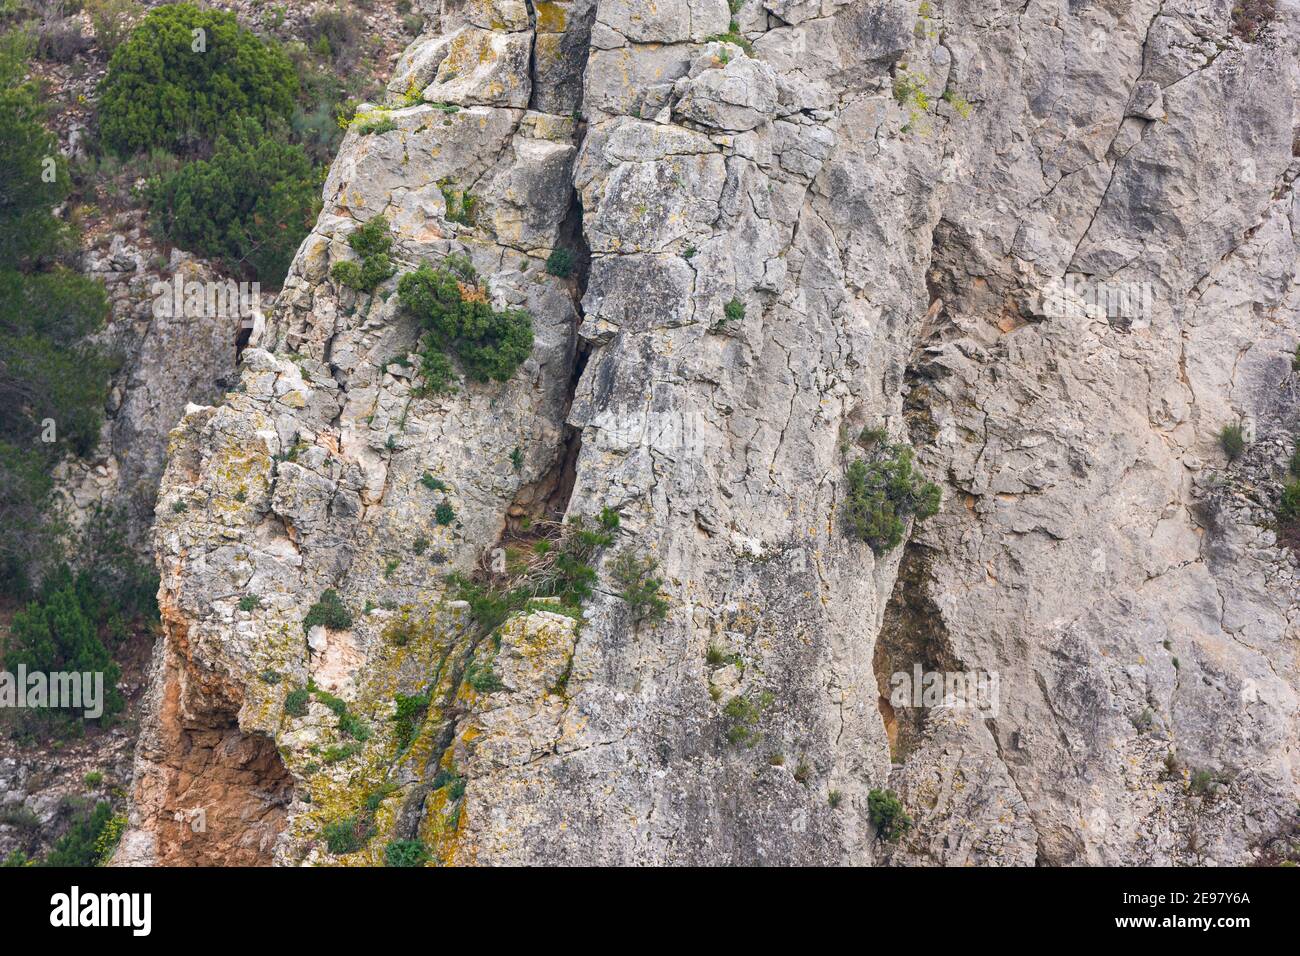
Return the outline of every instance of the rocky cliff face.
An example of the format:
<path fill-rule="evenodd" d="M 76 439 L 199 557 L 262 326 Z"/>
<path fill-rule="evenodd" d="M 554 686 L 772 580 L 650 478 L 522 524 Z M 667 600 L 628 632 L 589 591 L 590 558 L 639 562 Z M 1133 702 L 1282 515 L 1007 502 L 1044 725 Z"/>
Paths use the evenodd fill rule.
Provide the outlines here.
<path fill-rule="evenodd" d="M 1298 4 L 1192 0 L 1030 2 L 854 0 L 445 0 L 395 70 L 388 102 L 346 138 L 325 187 L 325 209 L 223 403 L 189 407 L 173 432 L 154 521 L 164 623 L 120 863 L 379 863 L 389 841 L 420 839 L 437 863 L 1240 863 L 1265 858 L 1296 833 L 1298 564 L 1271 527 L 1273 510 L 1298 426 L 1295 159 Z M 464 254 L 486 280 L 494 303 L 528 309 L 537 335 L 531 357 L 511 380 L 427 397 L 409 360 L 419 333 L 389 281 L 365 295 L 329 278 L 356 226 L 382 213 L 392 225 L 399 272 Z M 446 590 L 448 570 L 489 581 L 539 530 L 609 509 L 622 516 L 580 620 L 538 603 L 486 634 L 472 607 Z M 882 555 L 844 533 L 845 469 L 865 428 L 912 445 L 945 494 L 940 513 Z M 997 674 L 1000 705 L 989 715 L 946 706 L 902 715 L 889 702 L 891 675 L 914 666 Z M 670 608 L 663 621 L 636 618 L 615 567 L 653 557 Z M 867 794 L 895 788 L 916 824 L 897 844 L 877 841 Z M 1254 440 L 1233 464 L 1217 448 L 1218 429 L 1244 417 Z M 303 619 L 332 589 L 347 609 L 321 625 Z M 544 268 L 557 247 L 577 262 L 567 277 Z"/>

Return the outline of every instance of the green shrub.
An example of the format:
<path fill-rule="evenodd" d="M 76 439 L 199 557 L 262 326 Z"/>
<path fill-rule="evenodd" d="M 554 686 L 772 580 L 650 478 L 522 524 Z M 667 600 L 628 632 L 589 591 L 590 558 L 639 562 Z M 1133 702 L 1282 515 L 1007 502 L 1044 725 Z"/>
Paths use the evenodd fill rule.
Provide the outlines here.
<path fill-rule="evenodd" d="M 448 593 L 456 600 L 463 600 L 468 603 L 470 615 L 483 633 L 491 633 L 513 613 L 523 608 L 532 595 L 524 588 L 513 590 L 496 589 L 473 582 L 459 574 L 448 575 Z"/>
<path fill-rule="evenodd" d="M 573 268 L 573 254 L 571 250 L 561 247 L 554 250 L 548 258 L 545 267 L 546 272 L 551 275 L 565 279 L 571 275 Z"/>
<path fill-rule="evenodd" d="M 89 813 L 81 812 L 76 815 L 71 826 L 54 844 L 49 854 L 39 864 L 46 867 L 92 867 L 102 865 L 111 854 L 121 833 L 121 824 L 117 823 L 110 804 L 102 801 L 97 803 Z M 106 833 L 113 843 L 110 847 L 104 838 Z"/>
<path fill-rule="evenodd" d="M 442 526 L 450 525 L 455 518 L 455 512 L 453 507 L 448 502 L 444 501 L 435 506 L 435 519 L 437 523 Z"/>
<path fill-rule="evenodd" d="M 287 715 L 298 718 L 305 716 L 308 712 L 310 698 L 307 689 L 299 688 L 289 692 L 286 696 L 284 708 Z"/>
<path fill-rule="evenodd" d="M 380 283 L 392 276 L 396 270 L 389 257 L 392 244 L 388 221 L 381 215 L 377 215 L 355 230 L 348 238 L 349 245 L 360 257 L 360 262 L 344 261 L 336 263 L 331 271 L 331 276 L 347 287 L 369 293 Z"/>
<path fill-rule="evenodd" d="M 308 689 L 313 692 L 317 700 L 323 704 L 340 718 L 344 716 L 348 710 L 346 702 L 340 698 L 322 689 L 315 687 L 314 682 L 309 682 Z"/>
<path fill-rule="evenodd" d="M 15 32 L 0 38 L 0 409 L 0 558 L 0 593 L 26 595 L 41 566 L 55 558 L 55 542 L 43 527 L 51 484 L 48 469 L 66 453 L 86 454 L 97 444 L 112 364 L 102 350 L 85 339 L 103 325 L 110 308 L 102 286 L 59 263 L 75 246 L 70 230 L 50 212 L 67 198 L 72 184 L 55 136 L 44 127 L 47 105 L 34 84 L 26 80 L 31 40 Z"/>
<path fill-rule="evenodd" d="M 430 858 L 429 850 L 423 843 L 417 840 L 399 840 L 389 842 L 385 847 L 384 857 L 386 867 L 419 867 L 425 865 Z"/>
<path fill-rule="evenodd" d="M 340 855 L 351 853 L 362 849 L 373 835 L 373 822 L 361 814 L 340 819 L 326 825 L 322 831 L 322 836 L 330 853 Z"/>
<path fill-rule="evenodd" d="M 87 789 L 92 789 L 96 788 L 102 784 L 104 778 L 102 772 L 98 771 L 91 771 L 84 775 L 83 782 Z"/>
<path fill-rule="evenodd" d="M 1234 423 L 1223 426 L 1220 431 L 1218 437 L 1221 448 L 1230 461 L 1236 461 L 1244 453 L 1245 445 L 1243 426 L 1239 423 Z"/>
<path fill-rule="evenodd" d="M 733 323 L 738 322 L 744 318 L 746 313 L 746 309 L 744 304 L 738 297 L 734 297 L 724 305 L 724 321 L 728 323 Z"/>
<path fill-rule="evenodd" d="M 99 112 L 101 138 L 110 149 L 122 157 L 160 145 L 174 152 L 203 152 L 219 131 L 236 117 L 267 126 L 278 120 L 289 121 L 299 84 L 292 64 L 277 44 L 264 41 L 238 24 L 233 14 L 182 3 L 165 5 L 152 10 L 113 54 L 100 88 Z M 201 30 L 204 49 L 196 51 L 196 30 Z"/>
<path fill-rule="evenodd" d="M 92 586 L 88 571 L 75 580 L 65 566 L 45 582 L 40 599 L 30 603 L 13 617 L 4 658 L 5 670 L 12 672 L 21 665 L 29 671 L 103 673 L 103 718 L 111 717 L 122 710 L 126 703 L 116 685 L 122 673 L 97 633 L 94 598 L 89 590 Z M 65 723 L 81 719 L 82 714 L 46 709 L 29 711 L 30 719 Z"/>
<path fill-rule="evenodd" d="M 399 751 L 404 751 L 413 741 L 428 710 L 431 700 L 431 693 L 426 691 L 423 695 L 404 695 L 399 693 L 395 697 L 396 711 L 392 719 L 395 725 L 395 734 Z"/>
<path fill-rule="evenodd" d="M 339 716 L 338 729 L 343 733 L 360 742 L 365 742 L 371 737 L 370 727 L 360 718 L 350 712 L 345 712 Z"/>
<path fill-rule="evenodd" d="M 27 35 L 16 32 L 0 37 L 0 265 L 7 269 L 30 265 L 67 244 L 66 228 L 50 211 L 68 196 L 70 182 L 66 163 L 59 150 L 57 137 L 43 126 L 48 110 L 46 100 L 34 83 L 27 80 L 27 69 L 31 54 L 31 41 Z M 52 168 L 54 176 L 42 175 Z"/>
<path fill-rule="evenodd" d="M 658 565 L 657 559 L 647 556 L 639 558 L 628 552 L 624 552 L 614 561 L 611 571 L 613 578 L 621 587 L 620 596 L 629 607 L 635 624 L 647 619 L 656 622 L 664 619 L 668 610 L 668 603 L 661 595 L 662 579 L 652 575 Z"/>
<path fill-rule="evenodd" d="M 914 105 L 915 109 L 923 112 L 928 110 L 930 105 L 929 96 L 925 88 L 928 81 L 927 75 L 920 73 L 912 73 L 904 67 L 897 71 L 893 85 L 893 94 L 896 101 L 902 106 L 906 107 L 910 104 Z"/>
<path fill-rule="evenodd" d="M 353 741 L 346 744 L 329 746 L 322 752 L 322 760 L 328 764 L 334 764 L 348 759 L 360 752 L 363 748 L 361 742 Z"/>
<path fill-rule="evenodd" d="M 249 595 L 241 597 L 237 607 L 242 611 L 250 612 L 261 606 L 260 598 L 256 595 Z"/>
<path fill-rule="evenodd" d="M 359 134 L 365 136 L 382 134 L 398 129 L 398 124 L 386 113 L 376 111 L 372 113 L 359 117 L 353 126 Z"/>
<path fill-rule="evenodd" d="M 871 462 L 858 458 L 846 470 L 846 492 L 843 515 L 846 531 L 852 536 L 865 541 L 878 556 L 897 546 L 901 541 L 905 527 L 904 522 L 910 516 L 921 522 L 937 513 L 941 496 L 940 489 L 913 472 L 913 453 L 909 447 L 898 445 L 882 445 Z"/>
<path fill-rule="evenodd" d="M 592 595 L 597 575 L 591 563 L 597 551 L 611 544 L 620 519 L 616 512 L 606 507 L 594 522 L 584 516 L 573 516 L 556 539 L 540 539 L 520 568 L 511 568 L 509 582 L 505 585 L 476 583 L 455 572 L 447 577 L 447 596 L 468 603 L 471 617 L 483 634 L 492 633 L 510 616 L 529 607 L 530 602 L 538 598 L 559 598 L 560 604 L 545 604 L 545 610 L 570 614 Z"/>
<path fill-rule="evenodd" d="M 466 784 L 465 778 L 452 770 L 441 768 L 431 784 L 434 790 L 446 788 L 448 799 L 452 801 L 459 800 L 463 795 Z"/>
<path fill-rule="evenodd" d="M 311 606 L 302 623 L 303 631 L 308 633 L 313 626 L 322 625 L 331 630 L 344 630 L 352 626 L 352 616 L 333 589 L 328 589 L 322 593 L 318 602 Z"/>
<path fill-rule="evenodd" d="M 741 48 L 747 56 L 754 57 L 754 51 L 753 44 L 740 32 L 734 18 L 730 23 L 728 32 L 714 35 L 706 38 L 706 42 L 720 42 L 733 44 Z M 728 61 L 729 55 L 724 52 L 723 57 L 723 63 Z"/>
<path fill-rule="evenodd" d="M 46 458 L 39 454 L 0 440 L 0 486 L 6 490 L 0 502 L 0 592 L 18 596 L 27 593 L 31 585 L 34 566 L 44 562 L 53 546 L 43 534 L 44 516 L 49 494 L 53 484 L 48 472 Z"/>
<path fill-rule="evenodd" d="M 277 287 L 283 282 L 298 246 L 311 229 L 320 206 L 318 192 L 319 174 L 301 147 L 288 144 L 274 135 L 266 135 L 256 120 L 244 118 L 232 124 L 231 132 L 221 134 L 210 160 L 193 161 L 172 174 L 149 184 L 147 197 L 155 227 L 164 238 L 197 253 L 222 260 L 232 270 Z"/>
<path fill-rule="evenodd" d="M 446 219 L 451 222 L 466 226 L 473 226 L 475 221 L 478 199 L 468 191 L 459 190 L 449 182 L 445 181 L 439 184 L 446 206 Z"/>
<path fill-rule="evenodd" d="M 120 513 L 97 508 L 91 512 L 77 539 L 77 550 L 86 567 L 75 575 L 66 565 L 47 566 L 40 590 L 33 595 L 35 600 L 11 622 L 11 628 L 23 628 L 23 642 L 11 637 L 8 646 L 9 653 L 28 655 L 25 662 L 30 669 L 32 655 L 44 661 L 40 670 L 70 669 L 58 666 L 60 661 L 78 660 L 89 665 L 79 670 L 99 670 L 99 647 L 103 640 L 119 640 L 131 627 L 142 628 L 157 620 L 156 594 L 159 580 L 152 566 L 140 560 L 124 539 Z M 78 616 L 89 624 L 92 641 L 73 652 L 68 646 L 80 632 L 80 626 L 68 628 L 64 636 L 51 643 L 47 632 L 50 622 L 56 622 L 56 630 L 65 631 L 58 621 L 67 622 Z M 105 705 L 115 713 L 119 696 L 112 683 L 117 679 L 105 670 Z M 75 610 L 66 602 L 68 594 L 76 600 Z M 6 509 L 0 495 L 0 514 Z"/>
<path fill-rule="evenodd" d="M 495 655 L 491 653 L 485 653 L 478 658 L 472 661 L 467 666 L 465 672 L 465 681 L 475 690 L 481 693 L 490 693 L 503 689 L 503 685 L 494 669 L 494 661 Z"/>
<path fill-rule="evenodd" d="M 877 827 L 877 839 L 889 842 L 895 841 L 911 828 L 913 821 L 905 811 L 901 802 L 893 790 L 872 789 L 868 796 L 868 808 L 871 821 Z"/>
<path fill-rule="evenodd" d="M 308 686 L 313 691 L 317 700 L 329 708 L 338 718 L 337 726 L 340 732 L 360 743 L 367 741 L 371 735 L 370 727 L 360 718 L 350 712 L 345 701 L 325 690 Z"/>
<path fill-rule="evenodd" d="M 488 292 L 471 269 L 468 278 L 463 270 L 458 274 L 446 268 L 434 268 L 426 264 L 399 279 L 398 291 L 404 309 L 419 320 L 425 333 L 421 343 L 426 375 L 432 370 L 435 385 L 446 387 L 449 370 L 445 357 L 448 352 L 455 354 L 467 375 L 479 382 L 508 380 L 531 353 L 533 342 L 533 324 L 527 312 L 519 309 L 494 310 L 488 300 Z M 430 359 L 435 355 L 442 356 L 441 361 Z"/>
<path fill-rule="evenodd" d="M 762 713 L 773 702 L 773 696 L 769 693 L 765 692 L 753 698 L 743 695 L 734 696 L 723 708 L 723 713 L 726 720 L 726 736 L 729 743 L 733 745 L 752 746 L 760 741 L 761 737 L 756 728 Z"/>
<path fill-rule="evenodd" d="M 125 815 L 118 814 L 111 817 L 100 830 L 95 839 L 94 846 L 95 866 L 107 866 L 116 850 L 127 825 L 127 819 Z"/>

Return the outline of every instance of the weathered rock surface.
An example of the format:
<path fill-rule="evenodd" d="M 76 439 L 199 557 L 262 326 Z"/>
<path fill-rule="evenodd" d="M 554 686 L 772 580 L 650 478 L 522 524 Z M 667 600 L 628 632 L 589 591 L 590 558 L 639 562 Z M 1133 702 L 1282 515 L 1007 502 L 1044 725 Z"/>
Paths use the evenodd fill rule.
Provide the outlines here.
<path fill-rule="evenodd" d="M 532 3 L 448 0 L 397 66 L 379 133 L 350 132 L 325 184 L 326 207 L 223 404 L 189 409 L 173 433 L 155 527 L 165 628 L 120 862 L 379 863 L 388 840 L 421 839 L 437 863 L 839 863 L 962 864 L 1251 862 L 1296 830 L 1298 563 L 1269 526 L 1300 418 L 1294 132 L 1300 4 L 1284 0 L 1259 34 L 1239 36 L 1229 0 L 1054 2 L 828 0 Z M 393 225 L 399 268 L 468 254 L 500 304 L 529 309 L 538 340 L 512 381 L 422 398 L 410 356 L 418 333 L 388 282 L 364 296 L 328 278 L 356 225 L 382 212 Z M 581 621 L 535 605 L 487 637 L 445 592 L 444 573 L 489 567 L 498 544 L 533 521 L 600 514 L 622 514 Z M 881 557 L 840 528 L 845 468 L 864 427 L 910 442 L 945 494 L 941 513 Z M 915 663 L 999 675 L 999 707 L 988 717 L 946 705 L 903 717 L 884 704 L 892 671 Z M 663 622 L 635 621 L 612 568 L 621 555 L 654 556 L 670 607 Z M 867 794 L 893 787 L 916 824 L 895 846 L 876 841 Z M 348 606 L 348 626 L 304 628 L 303 618 L 329 588 Z M 1254 426 L 1248 454 L 1226 463 L 1215 436 L 1238 417 Z M 569 280 L 542 268 L 561 245 L 581 261 Z M 340 821 L 366 837 L 358 850 L 326 835 Z M 208 833 L 177 824 L 198 804 L 207 809 Z M 308 704 L 285 711 L 289 692 L 312 686 Z"/>

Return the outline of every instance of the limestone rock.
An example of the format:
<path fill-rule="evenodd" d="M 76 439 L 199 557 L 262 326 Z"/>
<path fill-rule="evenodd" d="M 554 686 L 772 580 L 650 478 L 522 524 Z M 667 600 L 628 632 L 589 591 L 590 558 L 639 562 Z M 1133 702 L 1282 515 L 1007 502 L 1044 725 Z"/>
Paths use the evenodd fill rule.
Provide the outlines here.
<path fill-rule="evenodd" d="M 131 825 L 118 862 L 379 863 L 386 839 L 423 839 L 439 864 L 1248 864 L 1295 836 L 1300 566 L 1272 517 L 1300 424 L 1296 218 L 1297 5 L 1289 0 L 1254 41 L 1232 35 L 1229 4 L 1186 0 L 1056 6 L 859 0 L 748 0 L 733 14 L 725 0 L 448 3 L 397 64 L 382 132 L 347 134 L 324 189 L 325 207 L 229 393 L 187 410 L 173 432 L 154 525 L 166 623 L 137 759 Z M 368 296 L 328 278 L 356 225 L 382 213 L 392 225 L 399 270 L 464 255 L 486 279 L 494 305 L 528 309 L 537 335 L 532 355 L 511 379 L 429 397 L 411 360 L 420 334 L 390 280 Z M 502 563 L 537 560 L 536 536 L 619 512 L 581 610 L 530 603 L 489 632 L 446 571 L 497 582 Z M 881 554 L 843 529 L 848 465 L 869 452 L 867 434 L 915 447 L 920 471 L 942 485 L 942 510 Z M 1001 702 L 987 715 L 930 705 L 900 714 L 887 699 L 891 678 L 912 670 L 998 674 Z M 211 779 L 236 826 L 204 840 L 175 827 L 178 781 Z M 319 839 L 323 826 L 366 808 L 376 834 L 364 849 L 338 858 Z M 667 609 L 662 621 L 636 615 L 622 572 L 649 557 Z M 896 844 L 877 839 L 870 793 L 893 788 L 916 825 Z M 302 628 L 327 590 L 338 594 L 350 624 Z M 1248 452 L 1228 463 L 1216 440 L 1225 423 L 1249 423 Z M 330 693 L 288 713 L 286 696 L 309 680 Z M 545 267 L 556 248 L 570 253 L 569 273 Z M 235 758 L 259 769 L 253 784 L 230 770 Z"/>

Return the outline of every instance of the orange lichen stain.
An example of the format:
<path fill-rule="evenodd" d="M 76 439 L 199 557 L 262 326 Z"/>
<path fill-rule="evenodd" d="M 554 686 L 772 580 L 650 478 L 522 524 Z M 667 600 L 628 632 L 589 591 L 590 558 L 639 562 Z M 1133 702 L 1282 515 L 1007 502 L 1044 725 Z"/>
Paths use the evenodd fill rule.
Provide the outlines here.
<path fill-rule="evenodd" d="M 457 283 L 462 300 L 466 302 L 477 302 L 486 303 L 488 300 L 486 290 L 477 285 L 469 284 L 459 280 Z"/>

